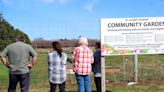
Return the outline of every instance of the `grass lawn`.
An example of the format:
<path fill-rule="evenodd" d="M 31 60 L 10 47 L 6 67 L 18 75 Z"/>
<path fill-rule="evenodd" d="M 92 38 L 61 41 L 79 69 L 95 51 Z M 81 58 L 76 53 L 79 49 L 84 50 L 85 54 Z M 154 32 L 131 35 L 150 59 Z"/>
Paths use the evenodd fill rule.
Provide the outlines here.
<path fill-rule="evenodd" d="M 116 73 L 115 79 L 113 78 L 114 74 L 106 74 L 106 90 L 109 92 L 164 92 L 164 75 L 163 73 L 164 69 L 163 64 L 164 66 L 164 56 L 162 55 L 142 55 L 144 56 L 139 56 L 139 62 L 143 63 L 145 66 L 139 63 L 140 64 L 139 68 L 139 69 L 144 71 L 144 72 L 148 72 L 148 75 L 139 73 L 139 79 L 143 78 L 144 83 L 140 83 L 136 85 L 128 86 L 124 84 L 120 84 L 120 82 L 122 79 L 122 73 L 121 73 L 117 75 Z M 30 91 L 31 92 L 49 92 L 49 86 L 47 70 L 47 57 L 46 53 L 42 53 L 44 52 L 38 54 L 38 62 L 31 71 Z M 5 92 L 7 91 L 8 81 L 8 71 L 0 62 L 0 92 Z M 77 91 L 77 86 L 76 82 L 75 77 L 74 75 L 67 75 L 66 90 L 70 92 Z M 114 56 L 112 57 L 106 57 L 106 65 L 109 66 L 122 66 L 122 57 Z M 95 85 L 93 80 L 93 74 L 92 76 L 91 83 L 92 91 L 95 91 Z M 150 82 L 148 81 L 152 79 L 160 79 L 160 81 L 158 82 Z M 130 61 L 132 60 L 132 57 L 128 56 L 126 56 L 124 57 Z M 116 80 L 116 82 L 113 82 L 110 80 Z M 18 89 L 17 92 L 20 92 Z M 145 75 L 146 77 L 146 78 L 144 77 Z M 140 69 L 141 68 L 142 66 L 142 69 Z M 157 76 L 152 76 L 155 75 Z M 19 85 L 18 88 L 19 90 Z"/>

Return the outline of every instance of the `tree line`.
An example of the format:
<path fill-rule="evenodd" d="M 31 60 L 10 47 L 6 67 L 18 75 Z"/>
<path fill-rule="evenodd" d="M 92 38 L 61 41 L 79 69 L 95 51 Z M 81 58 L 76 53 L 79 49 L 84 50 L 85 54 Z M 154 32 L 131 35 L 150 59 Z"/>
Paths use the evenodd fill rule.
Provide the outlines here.
<path fill-rule="evenodd" d="M 23 32 L 18 29 L 15 28 L 3 18 L 2 14 L 0 12 L 0 51 L 1 51 L 9 44 L 15 42 L 17 36 L 22 35 L 24 36 L 27 44 L 31 44 L 29 37 Z"/>
<path fill-rule="evenodd" d="M 54 41 L 59 41 L 61 43 L 62 47 L 74 47 L 78 46 L 78 39 L 66 39 L 52 40 L 45 40 L 42 38 L 37 38 L 36 40 L 35 38 L 33 42 L 32 40 L 32 44 L 33 48 L 51 48 L 51 43 Z M 100 40 L 95 39 L 88 39 L 89 47 L 94 47 L 95 43 L 96 42 Z"/>

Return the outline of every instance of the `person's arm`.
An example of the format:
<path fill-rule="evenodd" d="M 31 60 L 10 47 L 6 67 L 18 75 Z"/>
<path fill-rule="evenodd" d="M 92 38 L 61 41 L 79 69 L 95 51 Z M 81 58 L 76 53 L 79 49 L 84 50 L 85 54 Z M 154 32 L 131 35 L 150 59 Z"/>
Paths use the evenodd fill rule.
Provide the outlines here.
<path fill-rule="evenodd" d="M 37 56 L 33 56 L 32 59 L 31 63 L 32 61 L 32 63 L 28 64 L 27 67 L 30 69 L 36 64 L 37 60 Z"/>
<path fill-rule="evenodd" d="M 32 65 L 35 65 L 37 61 L 37 56 L 33 56 L 35 57 L 32 57 Z"/>
<path fill-rule="evenodd" d="M 7 58 L 2 56 L 1 57 L 2 62 L 8 69 L 9 67 L 9 63 Z"/>
<path fill-rule="evenodd" d="M 3 53 L 0 53 L 2 63 L 8 68 L 9 68 L 9 64 L 7 56 L 8 56 L 8 51 L 7 47 L 1 52 Z"/>
<path fill-rule="evenodd" d="M 72 62 L 75 62 L 76 58 L 76 47 L 73 52 L 72 58 Z"/>
<path fill-rule="evenodd" d="M 37 61 L 37 54 L 34 49 L 30 46 L 29 45 L 29 50 L 30 56 L 32 56 L 31 64 L 30 62 L 27 66 L 30 70 L 36 63 Z"/>
<path fill-rule="evenodd" d="M 67 62 L 67 56 L 64 52 L 63 56 L 64 54 L 64 63 L 66 66 Z"/>

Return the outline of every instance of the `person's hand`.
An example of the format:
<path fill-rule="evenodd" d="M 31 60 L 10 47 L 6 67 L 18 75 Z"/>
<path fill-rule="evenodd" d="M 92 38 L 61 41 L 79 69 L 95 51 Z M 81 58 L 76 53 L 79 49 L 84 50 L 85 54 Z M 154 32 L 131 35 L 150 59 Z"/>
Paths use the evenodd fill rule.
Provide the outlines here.
<path fill-rule="evenodd" d="M 10 68 L 10 66 L 8 64 L 4 66 L 8 67 L 6 68 Z"/>
<path fill-rule="evenodd" d="M 30 70 L 33 66 L 32 64 L 28 64 L 27 66 Z"/>
<path fill-rule="evenodd" d="M 72 59 L 71 58 L 67 58 L 67 62 L 72 63 Z"/>

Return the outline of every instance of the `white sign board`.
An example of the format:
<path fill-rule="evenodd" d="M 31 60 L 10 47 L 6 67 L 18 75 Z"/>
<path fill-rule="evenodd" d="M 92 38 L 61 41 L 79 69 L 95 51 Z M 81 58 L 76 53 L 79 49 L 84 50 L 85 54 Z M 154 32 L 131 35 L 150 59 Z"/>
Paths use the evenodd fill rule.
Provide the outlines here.
<path fill-rule="evenodd" d="M 164 52 L 164 17 L 147 17 L 145 18 L 107 18 L 101 19 L 101 39 L 102 51 L 102 55 L 122 55 L 141 54 L 163 54 Z"/>

